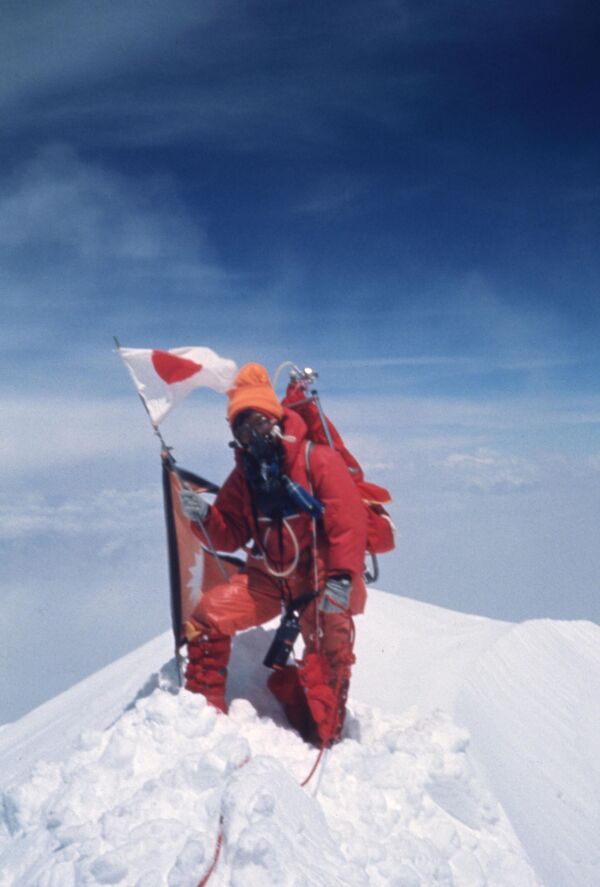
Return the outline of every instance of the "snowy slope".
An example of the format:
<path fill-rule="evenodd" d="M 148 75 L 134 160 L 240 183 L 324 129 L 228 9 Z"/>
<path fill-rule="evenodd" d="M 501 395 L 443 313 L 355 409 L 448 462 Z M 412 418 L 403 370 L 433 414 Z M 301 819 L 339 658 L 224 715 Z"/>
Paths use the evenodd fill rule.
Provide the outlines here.
<path fill-rule="evenodd" d="M 229 717 L 218 716 L 198 697 L 175 689 L 170 637 L 166 634 L 105 669 L 0 732 L 0 777 L 3 794 L 0 824 L 0 886 L 7 887 L 71 887 L 115 883 L 135 887 L 195 887 L 212 860 L 221 815 L 225 842 L 211 885 L 372 885 L 468 887 L 597 887 L 599 878 L 598 771 L 599 627 L 585 623 L 530 622 L 518 626 L 455 613 L 372 591 L 368 611 L 358 624 L 358 659 L 345 741 L 327 754 L 324 766 L 304 790 L 300 786 L 317 754 L 285 727 L 276 705 L 264 688 L 265 670 L 260 663 L 271 634 L 263 628 L 237 638 L 232 665 L 231 695 L 236 697 Z"/>
<path fill-rule="evenodd" d="M 477 667 L 463 684 L 455 709 L 460 722 L 468 727 L 478 759 L 482 762 L 497 798 L 501 801 L 540 875 L 547 885 L 575 885 L 593 887 L 600 885 L 600 628 L 593 623 L 538 620 L 515 626 L 478 660 Z"/>

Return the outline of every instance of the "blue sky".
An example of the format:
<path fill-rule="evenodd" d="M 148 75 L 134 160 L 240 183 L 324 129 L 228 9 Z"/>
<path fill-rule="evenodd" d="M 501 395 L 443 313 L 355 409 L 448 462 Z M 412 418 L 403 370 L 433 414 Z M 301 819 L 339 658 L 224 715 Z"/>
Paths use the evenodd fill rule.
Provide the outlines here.
<path fill-rule="evenodd" d="M 0 14 L 0 102 L 3 124 L 0 158 L 0 237 L 2 464 L 0 543 L 3 562 L 2 669 L 14 677 L 0 705 L 0 720 L 11 718 L 168 626 L 163 532 L 156 446 L 124 371 L 111 351 L 113 334 L 130 346 L 207 345 L 239 363 L 257 359 L 272 370 L 286 358 L 319 369 L 322 398 L 372 479 L 391 488 L 399 549 L 382 563 L 382 587 L 435 603 L 505 619 L 543 617 L 600 619 L 597 529 L 600 518 L 599 274 L 600 184 L 598 17 L 593 3 L 330 2 L 120 2 L 55 2 L 5 3 Z M 221 481 L 228 469 L 227 431 L 218 397 L 199 392 L 165 422 L 164 432 L 185 465 Z M 44 682 L 38 681 L 40 644 L 44 649 Z"/>

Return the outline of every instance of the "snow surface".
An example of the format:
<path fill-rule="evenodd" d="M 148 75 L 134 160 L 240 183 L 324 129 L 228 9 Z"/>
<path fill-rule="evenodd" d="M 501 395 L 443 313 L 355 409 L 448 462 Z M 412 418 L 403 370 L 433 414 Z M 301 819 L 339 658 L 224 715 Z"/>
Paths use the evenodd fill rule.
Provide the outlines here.
<path fill-rule="evenodd" d="M 317 754 L 286 726 L 277 705 L 263 685 L 267 674 L 261 662 L 273 630 L 257 629 L 236 638 L 229 691 L 234 700 L 227 718 L 208 707 L 202 697 L 177 690 L 170 635 L 166 634 L 106 668 L 0 731 L 0 887 L 73 887 L 114 884 L 131 887 L 195 887 L 211 865 L 221 820 L 224 845 L 209 887 L 384 885 L 395 887 L 596 887 L 600 882 L 600 628 L 592 623 L 537 621 L 516 625 L 460 614 L 372 590 L 366 614 L 357 620 L 357 662 L 344 741 L 326 754 L 324 763 L 305 788 L 300 787 Z"/>

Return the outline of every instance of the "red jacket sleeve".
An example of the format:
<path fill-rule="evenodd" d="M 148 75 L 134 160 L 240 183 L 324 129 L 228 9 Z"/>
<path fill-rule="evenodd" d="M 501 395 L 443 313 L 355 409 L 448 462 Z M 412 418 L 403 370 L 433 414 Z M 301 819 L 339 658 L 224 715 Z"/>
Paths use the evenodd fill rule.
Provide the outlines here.
<path fill-rule="evenodd" d="M 244 501 L 248 493 L 245 481 L 240 471 L 236 468 L 231 473 L 221 488 L 209 512 L 204 524 L 213 546 L 220 551 L 231 552 L 243 547 L 251 537 L 251 531 L 244 514 Z M 206 541 L 201 529 L 198 525 L 192 522 L 193 531 L 202 541 Z"/>
<path fill-rule="evenodd" d="M 348 573 L 354 576 L 359 576 L 363 573 L 367 532 L 367 518 L 366 511 L 358 490 L 340 454 L 331 448 L 321 445 L 313 445 L 310 454 L 310 474 L 314 493 L 324 506 L 323 525 L 328 546 L 328 554 L 326 567 L 329 575 L 337 573 Z"/>

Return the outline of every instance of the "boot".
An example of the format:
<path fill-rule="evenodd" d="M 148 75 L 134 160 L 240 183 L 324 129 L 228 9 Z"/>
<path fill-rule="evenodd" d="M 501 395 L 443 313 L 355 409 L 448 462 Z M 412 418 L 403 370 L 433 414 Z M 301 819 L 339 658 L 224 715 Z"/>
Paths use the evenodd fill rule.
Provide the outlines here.
<path fill-rule="evenodd" d="M 331 676 L 330 683 L 337 698 L 337 715 L 331 743 L 340 741 L 346 715 L 346 706 L 349 690 L 351 675 L 351 670 L 356 660 L 352 647 L 349 645 L 328 657 Z"/>
<path fill-rule="evenodd" d="M 328 747 L 340 741 L 346 714 L 346 705 L 350 683 L 351 667 L 355 660 L 351 647 L 349 646 L 332 654 L 312 652 L 306 654 L 298 672 L 299 681 L 305 690 L 307 703 L 317 728 L 321 743 Z"/>
<path fill-rule="evenodd" d="M 272 672 L 267 681 L 267 686 L 282 706 L 287 719 L 290 724 L 300 735 L 305 742 L 320 746 L 320 742 L 317 727 L 308 704 L 305 692 L 299 678 L 299 671 L 297 667 L 292 665 L 288 665 Z"/>
<path fill-rule="evenodd" d="M 209 703 L 222 712 L 227 713 L 227 708 L 225 697 L 227 670 L 231 649 L 231 638 L 206 629 L 193 640 L 188 640 L 188 662 L 186 668 L 186 681 L 185 686 L 189 691 L 204 695 Z"/>

